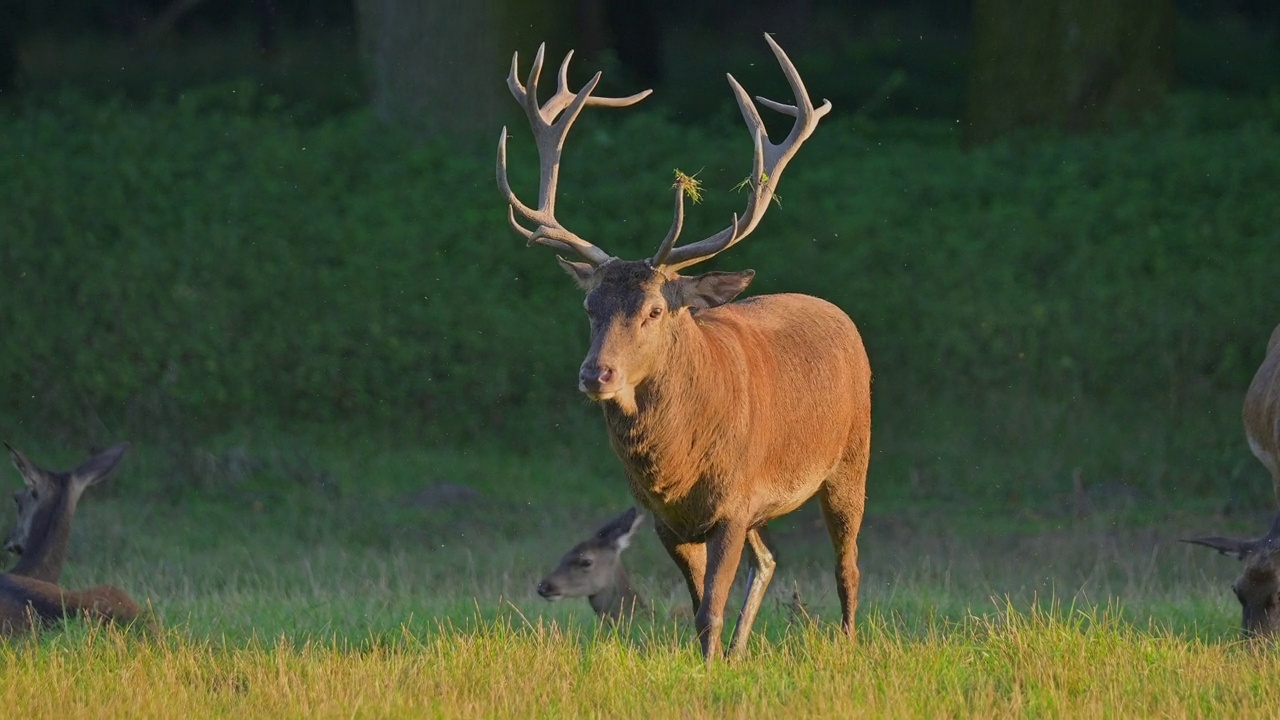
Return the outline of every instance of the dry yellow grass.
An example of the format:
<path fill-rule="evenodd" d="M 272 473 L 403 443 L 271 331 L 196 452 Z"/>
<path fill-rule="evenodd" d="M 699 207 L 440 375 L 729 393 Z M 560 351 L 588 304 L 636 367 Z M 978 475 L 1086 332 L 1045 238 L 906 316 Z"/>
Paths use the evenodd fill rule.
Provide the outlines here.
<path fill-rule="evenodd" d="M 0 697 L 10 717 L 131 718 L 526 717 L 841 717 L 1059 717 L 1273 717 L 1280 704 L 1280 655 L 1240 643 L 1207 643 L 1162 630 L 1134 628 L 1107 610 L 1019 612 L 1009 608 L 914 633 L 883 617 L 866 618 L 855 646 L 818 627 L 792 627 L 780 641 L 760 640 L 742 661 L 703 666 L 684 628 L 640 623 L 622 632 L 571 629 L 512 616 L 458 626 L 444 624 L 429 632 L 364 642 L 263 640 L 234 644 L 190 637 L 177 630 L 148 636 L 97 627 L 0 647 Z"/>

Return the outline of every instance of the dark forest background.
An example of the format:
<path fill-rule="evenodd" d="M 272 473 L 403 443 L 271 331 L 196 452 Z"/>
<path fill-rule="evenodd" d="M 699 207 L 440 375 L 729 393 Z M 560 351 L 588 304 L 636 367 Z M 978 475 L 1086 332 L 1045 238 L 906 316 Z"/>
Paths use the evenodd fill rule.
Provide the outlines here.
<path fill-rule="evenodd" d="M 251 437 L 319 436 L 536 454 L 552 447 L 609 461 L 597 413 L 573 387 L 587 337 L 578 294 L 544 250 L 527 248 L 509 229 L 493 177 L 493 142 L 509 124 L 513 182 L 527 194 L 537 172 L 527 130 L 503 83 L 514 49 L 526 63 L 545 40 L 550 64 L 575 47 L 574 84 L 603 68 L 602 94 L 657 90 L 635 110 L 590 110 L 569 138 L 561 201 L 565 223 L 611 252 L 630 258 L 650 253 L 668 224 L 670 171 L 699 172 L 709 197 L 691 212 L 689 234 L 720 227 L 741 202 L 732 189 L 746 172 L 751 146 L 722 75 L 731 71 L 752 93 L 785 99 L 785 85 L 759 34 L 772 31 L 797 63 L 811 92 L 837 107 L 795 161 L 760 232 L 711 266 L 758 270 L 752 292 L 802 291 L 842 305 L 862 328 L 876 375 L 876 458 L 872 467 L 889 496 L 913 503 L 972 497 L 1049 506 L 1089 486 L 1111 498 L 1269 505 L 1271 490 L 1244 450 L 1237 409 L 1280 311 L 1280 10 L 1261 0 L 850 1 L 364 0 L 0 0 L 0 434 L 39 445 L 85 447 L 125 437 L 171 452 L 173 476 L 203 472 L 191 457 L 214 457 Z"/>

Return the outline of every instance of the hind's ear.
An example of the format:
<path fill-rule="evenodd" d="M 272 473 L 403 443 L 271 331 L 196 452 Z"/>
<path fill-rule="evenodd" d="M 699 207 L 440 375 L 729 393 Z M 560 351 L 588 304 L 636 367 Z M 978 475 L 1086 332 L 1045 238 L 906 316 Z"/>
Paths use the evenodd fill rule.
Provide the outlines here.
<path fill-rule="evenodd" d="M 632 507 L 599 530 L 596 538 L 610 542 L 620 551 L 629 547 L 636 531 L 637 531 L 643 520 L 643 516 L 639 512 L 637 508 Z"/>
<path fill-rule="evenodd" d="M 1180 541 L 1209 547 L 1225 555 L 1232 555 L 1241 560 L 1245 559 L 1255 548 L 1256 542 L 1252 540 L 1244 540 L 1215 536 L 1207 536 L 1198 538 L 1184 539 Z"/>
<path fill-rule="evenodd" d="M 125 453 L 129 448 L 129 444 L 125 443 L 110 448 L 90 458 L 72 472 L 73 482 L 82 489 L 98 483 L 112 476 Z"/>
<path fill-rule="evenodd" d="M 26 485 L 38 491 L 45 491 L 50 485 L 48 474 L 22 453 L 5 442 L 4 444 L 9 453 L 11 462 L 18 471 Z"/>

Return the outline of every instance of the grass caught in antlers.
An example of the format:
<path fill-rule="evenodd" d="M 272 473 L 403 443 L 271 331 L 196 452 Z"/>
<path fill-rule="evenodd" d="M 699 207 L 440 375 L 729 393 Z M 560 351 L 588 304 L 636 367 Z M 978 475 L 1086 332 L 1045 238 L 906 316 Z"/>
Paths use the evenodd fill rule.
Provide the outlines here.
<path fill-rule="evenodd" d="M 674 172 L 675 179 L 672 187 L 678 189 L 695 204 L 702 203 L 702 184 L 697 178 L 698 172 L 691 175 L 685 173 L 677 168 Z"/>

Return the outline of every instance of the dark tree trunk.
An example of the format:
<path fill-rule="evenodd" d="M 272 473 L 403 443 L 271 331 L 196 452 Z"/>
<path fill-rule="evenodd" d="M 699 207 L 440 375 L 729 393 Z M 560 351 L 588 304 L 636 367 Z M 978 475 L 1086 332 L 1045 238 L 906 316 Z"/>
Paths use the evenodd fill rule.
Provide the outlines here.
<path fill-rule="evenodd" d="M 20 0 L 0 0 L 0 99 L 15 95 L 21 86 L 21 65 L 18 44 L 24 17 L 24 6 Z"/>
<path fill-rule="evenodd" d="M 380 119 L 421 132 L 424 136 L 454 140 L 495 137 L 503 121 L 516 106 L 504 85 L 513 51 L 520 51 L 522 73 L 526 72 L 540 41 L 548 45 L 544 80 L 554 90 L 554 75 L 573 34 L 573 4 L 562 0 L 356 0 L 362 51 L 372 75 L 372 102 Z"/>
<path fill-rule="evenodd" d="M 651 88 L 660 82 L 664 72 L 662 38 L 664 29 L 654 0 L 576 0 L 577 49 L 580 58 L 598 67 L 598 59 L 604 49 L 612 49 L 620 63 L 641 86 Z"/>
<path fill-rule="evenodd" d="M 1173 70 L 1173 9 L 1171 0 L 975 0 L 973 60 L 970 71 L 966 141 L 981 143 L 1020 127 L 1049 126 L 1076 133 L 1102 129 L 1123 118 L 1138 116 L 1160 104 L 1170 88 Z"/>

